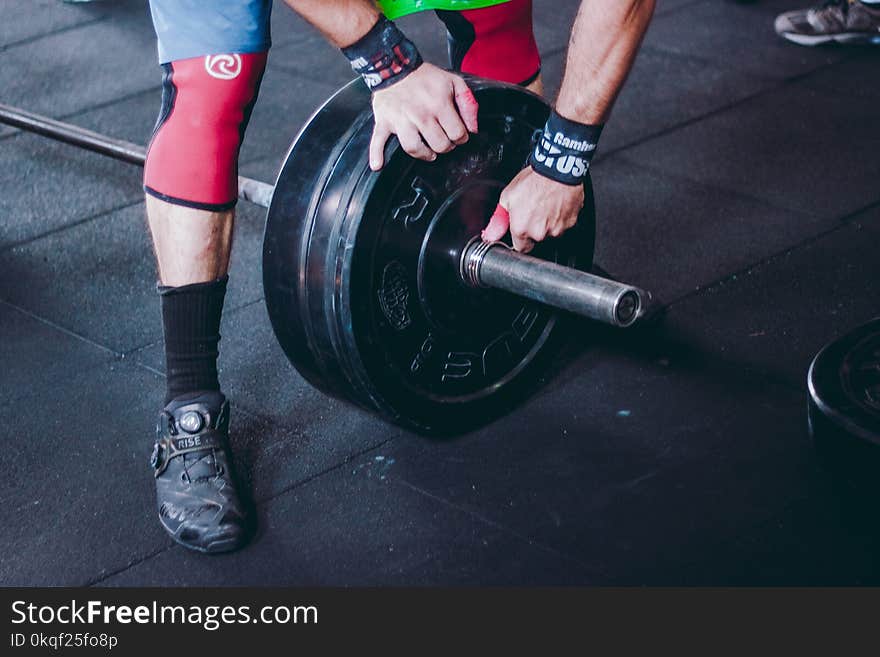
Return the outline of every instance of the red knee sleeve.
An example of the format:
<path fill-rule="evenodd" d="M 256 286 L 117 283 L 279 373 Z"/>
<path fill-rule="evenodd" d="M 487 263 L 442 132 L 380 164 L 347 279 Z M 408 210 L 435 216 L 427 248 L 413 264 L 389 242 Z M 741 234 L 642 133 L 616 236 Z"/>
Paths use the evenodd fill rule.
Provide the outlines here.
<path fill-rule="evenodd" d="M 145 192 L 172 203 L 212 211 L 227 210 L 234 206 L 238 195 L 237 175 L 239 150 L 266 64 L 267 52 L 250 54 L 215 55 L 175 61 L 165 65 L 162 110 L 147 153 L 144 175 Z"/>
<path fill-rule="evenodd" d="M 511 0 L 506 3 L 485 8 L 462 11 L 461 15 L 474 27 L 474 41 L 464 56 L 461 65 L 461 71 L 484 77 L 517 84 L 530 82 L 540 71 L 541 61 L 533 31 L 532 16 L 532 0 Z"/>

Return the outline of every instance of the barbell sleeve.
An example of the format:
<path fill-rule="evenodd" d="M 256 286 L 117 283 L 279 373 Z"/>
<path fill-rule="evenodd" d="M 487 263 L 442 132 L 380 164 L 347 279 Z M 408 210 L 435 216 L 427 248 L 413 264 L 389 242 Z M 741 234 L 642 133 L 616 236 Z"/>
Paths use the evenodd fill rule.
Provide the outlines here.
<path fill-rule="evenodd" d="M 629 327 L 646 313 L 651 298 L 649 293 L 638 288 L 514 251 L 502 243 L 485 243 L 478 236 L 465 247 L 461 260 L 460 273 L 465 282 L 473 286 L 495 288 L 617 327 Z"/>
<path fill-rule="evenodd" d="M 143 166 L 146 158 L 146 148 L 130 142 L 109 137 L 71 124 L 6 105 L 0 103 L 0 122 L 17 128 L 75 146 L 135 165 Z M 269 184 L 239 175 L 239 198 L 250 202 L 265 208 L 269 207 L 274 187 Z"/>

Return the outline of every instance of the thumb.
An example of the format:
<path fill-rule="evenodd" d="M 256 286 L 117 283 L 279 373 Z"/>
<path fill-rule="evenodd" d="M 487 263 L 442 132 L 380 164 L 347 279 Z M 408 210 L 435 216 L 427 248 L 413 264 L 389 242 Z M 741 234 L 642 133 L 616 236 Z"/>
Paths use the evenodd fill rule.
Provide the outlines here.
<path fill-rule="evenodd" d="M 508 210 L 499 204 L 496 208 L 487 226 L 483 231 L 481 235 L 482 239 L 487 242 L 492 242 L 499 241 L 508 233 L 510 217 Z"/>
<path fill-rule="evenodd" d="M 479 105 L 473 93 L 466 83 L 462 78 L 455 76 L 453 82 L 455 97 L 455 101 L 462 119 L 469 132 L 476 134 L 478 131 L 478 115 Z"/>

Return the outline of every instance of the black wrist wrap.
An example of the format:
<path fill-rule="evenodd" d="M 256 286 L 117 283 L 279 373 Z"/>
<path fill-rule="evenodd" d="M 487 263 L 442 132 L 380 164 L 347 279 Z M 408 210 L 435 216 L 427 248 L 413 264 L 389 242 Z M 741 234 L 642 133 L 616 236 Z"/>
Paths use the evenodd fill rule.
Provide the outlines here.
<path fill-rule="evenodd" d="M 555 111 L 552 111 L 543 131 L 536 133 L 535 145 L 529 159 L 530 166 L 539 174 L 564 184 L 573 185 L 582 184 L 587 175 L 603 125 L 586 125 L 571 121 L 561 116 Z"/>
<path fill-rule="evenodd" d="M 371 91 L 376 91 L 392 85 L 401 80 L 421 65 L 423 61 L 415 45 L 407 39 L 394 23 L 381 15 L 379 20 L 367 34 L 354 44 L 342 49 L 343 54 L 348 58 L 354 71 L 362 76 Z"/>

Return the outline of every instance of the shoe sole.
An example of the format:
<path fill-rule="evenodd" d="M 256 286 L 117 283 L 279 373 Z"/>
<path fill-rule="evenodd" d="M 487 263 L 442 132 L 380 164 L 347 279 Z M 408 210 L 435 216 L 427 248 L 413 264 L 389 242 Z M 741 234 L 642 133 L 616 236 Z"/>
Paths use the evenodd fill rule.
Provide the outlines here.
<path fill-rule="evenodd" d="M 779 36 L 797 44 L 807 46 L 816 46 L 834 42 L 849 45 L 880 45 L 880 34 L 870 36 L 863 33 L 844 33 L 832 35 L 804 35 L 793 33 L 780 33 Z"/>

